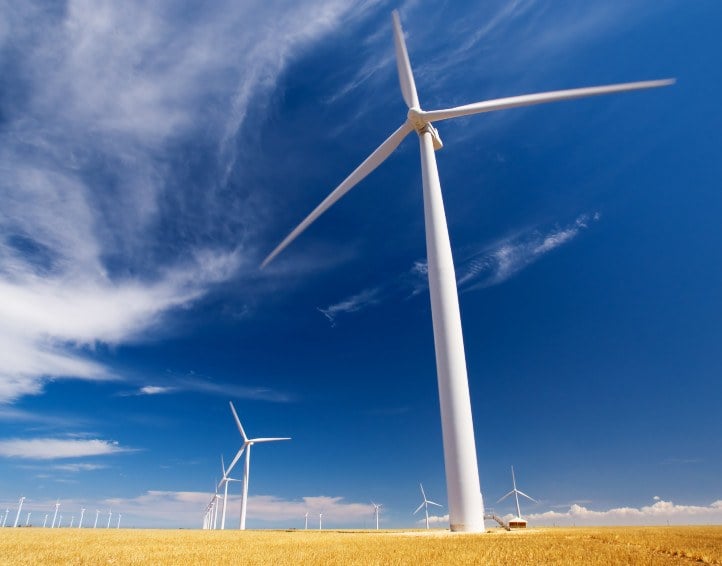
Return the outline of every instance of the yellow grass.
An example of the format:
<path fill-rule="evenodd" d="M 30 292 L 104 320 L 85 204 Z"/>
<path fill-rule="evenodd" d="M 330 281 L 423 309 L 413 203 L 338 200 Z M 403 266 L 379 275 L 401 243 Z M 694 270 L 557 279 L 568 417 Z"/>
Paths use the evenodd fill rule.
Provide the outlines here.
<path fill-rule="evenodd" d="M 280 565 L 324 564 L 412 565 L 439 564 L 528 565 L 559 564 L 609 565 L 634 564 L 651 565 L 722 564 L 722 526 L 704 527 L 584 528 L 529 529 L 525 532 L 492 531 L 476 535 L 451 534 L 441 531 L 415 531 L 409 532 L 387 531 L 217 531 L 7 528 L 0 530 L 0 556 L 3 564 L 19 565 L 194 565 L 267 564 Z"/>

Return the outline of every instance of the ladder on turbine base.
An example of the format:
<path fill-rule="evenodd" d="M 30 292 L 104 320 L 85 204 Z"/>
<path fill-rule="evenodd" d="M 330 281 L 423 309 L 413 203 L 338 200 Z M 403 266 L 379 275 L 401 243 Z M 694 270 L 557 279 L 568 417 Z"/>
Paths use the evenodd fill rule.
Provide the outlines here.
<path fill-rule="evenodd" d="M 493 520 L 497 522 L 501 527 L 508 531 L 512 530 L 511 529 L 508 524 L 502 518 L 495 514 L 493 509 L 488 509 L 488 513 L 484 513 L 484 520 Z"/>

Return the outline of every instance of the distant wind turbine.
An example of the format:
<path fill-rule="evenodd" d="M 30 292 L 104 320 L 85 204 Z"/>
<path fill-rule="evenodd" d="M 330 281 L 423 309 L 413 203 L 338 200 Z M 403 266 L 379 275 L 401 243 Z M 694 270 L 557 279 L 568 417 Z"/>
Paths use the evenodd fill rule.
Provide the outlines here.
<path fill-rule="evenodd" d="M 27 515 L 25 525 L 27 528 L 29 525 L 30 518 L 31 516 L 31 512 L 28 512 Z"/>
<path fill-rule="evenodd" d="M 442 507 L 443 506 L 427 499 L 422 483 L 419 483 L 423 499 L 422 503 L 419 506 L 412 514 L 415 514 L 424 507 L 425 511 L 425 521 L 426 529 L 429 530 L 429 520 L 428 505 L 432 505 Z"/>
<path fill-rule="evenodd" d="M 63 517 L 62 513 L 59 517 L 58 521 L 57 528 L 61 528 L 62 521 Z"/>
<path fill-rule="evenodd" d="M 511 472 L 513 485 L 513 489 L 498 500 L 497 504 L 513 494 L 515 496 L 515 500 L 517 513 L 516 517 L 509 522 L 509 526 L 524 527 L 526 526 L 526 521 L 522 518 L 520 509 L 519 496 L 520 495 L 536 503 L 537 501 L 521 491 L 517 489 L 516 484 L 513 466 L 511 466 Z"/>
<path fill-rule="evenodd" d="M 108 514 L 108 520 L 106 528 L 110 528 L 111 519 L 112 515 L 112 510 L 109 509 Z"/>
<path fill-rule="evenodd" d="M 56 500 L 55 509 L 51 526 L 51 528 L 55 528 L 56 519 L 58 514 L 58 512 L 60 505 L 59 500 Z"/>
<path fill-rule="evenodd" d="M 16 516 L 13 527 L 15 528 L 19 525 L 18 524 L 19 519 L 23 504 L 25 500 L 25 497 L 20 497 L 19 502 L 18 510 L 17 511 Z"/>
<path fill-rule="evenodd" d="M 94 526 L 93 528 L 97 528 L 98 521 L 100 512 L 100 510 L 96 509 L 96 515 L 95 519 Z"/>
<path fill-rule="evenodd" d="M 382 504 L 377 504 L 373 502 L 371 502 L 374 508 L 374 512 L 376 525 L 376 530 L 379 530 L 379 520 L 380 508 L 384 505 Z"/>
<path fill-rule="evenodd" d="M 46 512 L 43 523 L 43 528 L 46 528 L 47 521 L 48 517 L 48 515 Z"/>
<path fill-rule="evenodd" d="M 84 515 L 86 510 L 85 508 L 81 508 L 81 512 L 79 520 L 78 528 L 82 528 L 82 526 Z"/>
<path fill-rule="evenodd" d="M 4 528 L 6 524 L 7 518 L 10 510 L 8 509 L 10 508 L 6 508 L 6 511 L 3 517 L 2 523 L 2 527 Z"/>
<path fill-rule="evenodd" d="M 309 514 L 308 510 L 305 514 L 305 523 L 304 530 L 307 530 L 308 528 L 308 518 Z"/>
<path fill-rule="evenodd" d="M 241 503 L 240 530 L 245 530 L 247 501 L 248 486 L 250 471 L 250 459 L 251 447 L 255 444 L 286 440 L 292 439 L 287 437 L 279 438 L 259 438 L 249 439 L 244 430 L 232 402 L 229 402 L 232 413 L 243 440 L 243 444 L 237 453 L 229 466 L 227 472 L 229 474 L 245 450 L 246 454 L 244 465 L 243 486 Z"/>
<path fill-rule="evenodd" d="M 397 67 L 403 99 L 409 108 L 406 119 L 400 127 L 374 151 L 295 228 L 261 263 L 262 269 L 322 214 L 384 161 L 410 132 L 417 132 L 420 141 L 427 256 L 427 268 L 435 345 L 450 526 L 452 531 L 480 532 L 484 530 L 483 499 L 481 495 L 467 374 L 455 273 L 440 184 L 434 151 L 443 146 L 439 135 L 432 123 L 469 115 L 551 102 L 632 90 L 660 87 L 672 84 L 674 80 L 657 80 L 546 92 L 485 101 L 442 110 L 426 111 L 421 109 L 399 18 L 398 12 L 393 11 L 393 24 Z"/>
<path fill-rule="evenodd" d="M 69 528 L 73 528 L 74 524 L 74 516 L 75 515 L 71 516 L 71 520 Z"/>
<path fill-rule="evenodd" d="M 118 529 L 120 528 L 120 524 L 122 516 L 123 515 L 119 513 L 118 516 L 117 524 L 116 528 Z"/>
<path fill-rule="evenodd" d="M 224 489 L 223 500 L 223 504 L 221 524 L 221 530 L 225 530 L 226 514 L 227 507 L 228 489 L 228 484 L 231 482 L 238 482 L 242 481 L 237 479 L 229 477 L 230 470 L 226 470 L 223 457 L 221 454 L 221 460 L 223 476 L 218 486 Z"/>
<path fill-rule="evenodd" d="M 322 524 L 323 512 L 319 513 L 319 530 L 322 530 Z"/>

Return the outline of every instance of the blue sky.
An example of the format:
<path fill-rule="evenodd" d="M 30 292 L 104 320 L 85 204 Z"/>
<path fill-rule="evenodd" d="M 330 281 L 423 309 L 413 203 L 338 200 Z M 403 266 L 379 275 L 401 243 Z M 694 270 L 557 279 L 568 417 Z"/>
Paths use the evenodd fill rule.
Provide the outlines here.
<path fill-rule="evenodd" d="M 509 465 L 515 465 L 520 488 L 540 501 L 522 508 L 536 523 L 718 522 L 722 520 L 720 386 L 722 323 L 720 243 L 720 82 L 718 37 L 722 6 L 716 1 L 436 2 L 234 2 L 207 3 L 66 2 L 6 4 L 0 37 L 0 507 L 14 509 L 21 494 L 34 518 L 48 513 L 58 497 L 67 516 L 82 508 L 121 511 L 126 525 L 198 527 L 220 469 L 220 455 L 230 460 L 240 443 L 227 403 L 232 399 L 250 436 L 293 436 L 289 443 L 257 447 L 251 467 L 248 527 L 301 526 L 305 512 L 324 513 L 328 527 L 372 526 L 372 500 L 383 503 L 382 525 L 414 526 L 420 480 L 433 500 L 446 503 L 430 311 L 426 281 L 422 199 L 417 143 L 411 135 L 392 157 L 317 222 L 263 272 L 258 264 L 300 220 L 406 118 L 394 61 L 390 11 L 399 8 L 422 107 L 432 109 L 522 93 L 676 76 L 674 87 L 512 110 L 440 123 L 445 147 L 437 155 L 458 280 L 481 480 L 486 506 L 508 514 L 513 502 L 493 503 L 510 489 Z M 234 486 L 231 526 L 237 524 L 238 488 Z"/>

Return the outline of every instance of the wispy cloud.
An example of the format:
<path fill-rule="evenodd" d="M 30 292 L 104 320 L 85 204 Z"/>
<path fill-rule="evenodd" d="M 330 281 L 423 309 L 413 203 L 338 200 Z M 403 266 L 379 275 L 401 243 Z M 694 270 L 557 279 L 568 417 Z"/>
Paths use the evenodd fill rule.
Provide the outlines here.
<path fill-rule="evenodd" d="M 602 511 L 593 510 L 578 504 L 573 504 L 567 512 L 550 511 L 528 515 L 527 519 L 538 524 L 549 524 L 568 525 L 575 524 L 602 525 L 663 524 L 668 521 L 682 524 L 705 523 L 717 523 L 722 522 L 722 500 L 715 501 L 708 505 L 680 505 L 656 497 L 654 504 L 638 508 L 632 507 L 620 507 Z"/>
<path fill-rule="evenodd" d="M 117 442 L 99 439 L 89 439 L 67 438 L 63 439 L 53 438 L 35 438 L 31 439 L 12 439 L 0 440 L 0 457 L 35 460 L 49 460 L 114 454 L 132 451 L 133 449 L 120 446 Z"/>
<path fill-rule="evenodd" d="M 217 284 L 250 270 L 249 258 L 255 258 L 252 239 L 262 203 L 257 197 L 250 203 L 246 187 L 227 190 L 228 174 L 238 168 L 238 138 L 247 126 L 250 107 L 258 117 L 288 63 L 345 17 L 362 14 L 374 1 L 351 7 L 343 1 L 311 1 L 291 6 L 276 2 L 235 2 L 219 0 L 212 9 L 192 9 L 167 1 L 153 3 L 71 0 L 61 10 L 47 9 L 41 1 L 7 5 L 0 42 L 12 48 L 14 62 L 1 103 L 0 146 L 0 319 L 4 320 L 0 333 L 0 404 L 42 392 L 46 381 L 57 377 L 104 381 L 120 377 L 93 357 L 96 344 L 118 344 L 141 339 L 171 310 L 192 305 Z M 199 181 L 188 170 L 189 154 L 209 174 Z"/>
<path fill-rule="evenodd" d="M 472 291 L 500 284 L 522 271 L 552 251 L 572 241 L 593 222 L 598 221 L 601 217 L 599 213 L 579 215 L 573 222 L 565 226 L 555 226 L 544 230 L 537 228 L 508 237 L 489 245 L 482 246 L 467 252 L 456 264 L 457 285 L 461 292 Z M 331 305 L 318 309 L 328 320 L 334 326 L 339 316 L 357 312 L 390 300 L 402 300 L 426 291 L 428 287 L 428 268 L 425 260 L 416 260 L 408 271 L 397 276 L 381 285 L 367 289 Z"/>

